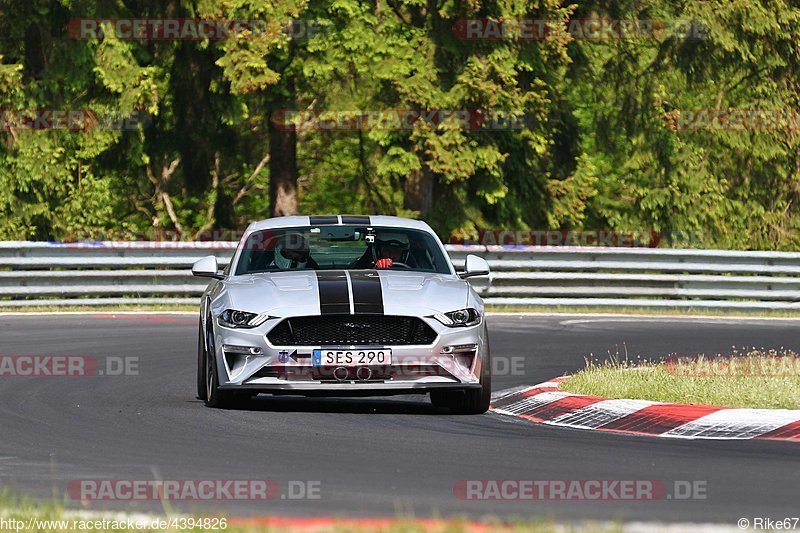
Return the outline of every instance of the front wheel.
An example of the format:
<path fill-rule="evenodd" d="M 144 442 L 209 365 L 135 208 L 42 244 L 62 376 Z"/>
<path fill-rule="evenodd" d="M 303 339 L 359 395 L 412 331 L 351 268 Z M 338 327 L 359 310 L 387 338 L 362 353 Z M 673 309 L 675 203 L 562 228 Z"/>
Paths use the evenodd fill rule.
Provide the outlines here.
<path fill-rule="evenodd" d="M 235 392 L 219 390 L 219 374 L 216 362 L 216 353 L 213 335 L 210 324 L 206 332 L 206 339 L 204 352 L 204 369 L 205 395 L 204 402 L 207 407 L 218 408 L 230 407 L 234 404 L 235 396 Z"/>
<path fill-rule="evenodd" d="M 436 407 L 449 409 L 453 414 L 483 414 L 489 410 L 491 399 L 491 359 L 487 346 L 487 356 L 483 363 L 480 378 L 480 383 L 481 387 L 477 389 L 469 389 L 462 391 L 435 391 L 431 392 L 431 403 Z"/>
<path fill-rule="evenodd" d="M 207 395 L 206 388 L 206 374 L 205 351 L 205 341 L 203 333 L 202 319 L 198 327 L 197 354 L 197 385 L 196 398 L 204 401 Z"/>

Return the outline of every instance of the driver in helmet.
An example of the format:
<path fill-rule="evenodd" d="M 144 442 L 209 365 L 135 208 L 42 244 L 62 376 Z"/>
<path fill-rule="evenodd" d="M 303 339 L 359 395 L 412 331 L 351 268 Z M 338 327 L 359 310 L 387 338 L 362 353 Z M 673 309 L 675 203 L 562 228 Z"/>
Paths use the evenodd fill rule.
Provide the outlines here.
<path fill-rule="evenodd" d="M 310 257 L 310 250 L 308 242 L 303 234 L 294 232 L 286 232 L 276 246 L 274 252 L 273 265 L 281 270 L 308 269 L 318 269 L 319 267 L 312 257 Z"/>

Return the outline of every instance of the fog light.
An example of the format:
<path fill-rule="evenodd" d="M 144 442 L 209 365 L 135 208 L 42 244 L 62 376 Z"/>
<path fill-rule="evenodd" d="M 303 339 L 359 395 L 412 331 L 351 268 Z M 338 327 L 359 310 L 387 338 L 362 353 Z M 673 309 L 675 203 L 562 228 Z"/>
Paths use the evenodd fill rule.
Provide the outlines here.
<path fill-rule="evenodd" d="M 224 344 L 222 349 L 226 352 L 235 354 L 250 355 L 263 355 L 263 351 L 261 347 L 248 346 L 230 345 Z"/>
<path fill-rule="evenodd" d="M 441 351 L 442 354 L 465 353 L 466 352 L 476 352 L 478 345 L 474 343 L 470 344 L 452 345 L 444 346 Z"/>

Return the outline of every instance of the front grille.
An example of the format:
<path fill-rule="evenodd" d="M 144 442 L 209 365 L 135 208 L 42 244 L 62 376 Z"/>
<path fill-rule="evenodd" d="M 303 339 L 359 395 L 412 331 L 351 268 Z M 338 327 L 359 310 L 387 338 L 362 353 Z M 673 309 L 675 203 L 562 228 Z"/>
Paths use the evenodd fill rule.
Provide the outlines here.
<path fill-rule="evenodd" d="M 436 332 L 423 321 L 415 317 L 375 315 L 323 315 L 321 316 L 293 317 L 285 319 L 271 330 L 266 337 L 276 346 L 354 345 L 430 345 L 436 340 Z"/>

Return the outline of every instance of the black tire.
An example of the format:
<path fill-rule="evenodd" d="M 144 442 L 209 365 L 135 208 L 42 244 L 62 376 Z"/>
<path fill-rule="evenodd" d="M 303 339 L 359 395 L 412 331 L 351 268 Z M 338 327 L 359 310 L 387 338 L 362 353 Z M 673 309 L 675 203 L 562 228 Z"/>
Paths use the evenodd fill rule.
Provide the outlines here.
<path fill-rule="evenodd" d="M 434 407 L 440 408 L 449 409 L 451 404 L 451 397 L 452 393 L 448 393 L 447 391 L 431 391 L 430 396 L 431 402 Z"/>
<path fill-rule="evenodd" d="M 454 414 L 461 414 L 465 415 L 486 413 L 490 407 L 491 395 L 491 372 L 489 371 L 485 379 L 482 373 L 481 385 L 481 389 L 467 389 L 461 394 L 453 396 L 449 408 Z"/>
<path fill-rule="evenodd" d="M 214 340 L 210 328 L 212 327 L 210 321 L 206 333 L 206 341 L 204 345 L 204 350 L 205 374 L 204 372 L 206 395 L 203 401 L 207 407 L 216 408 L 225 408 L 234 406 L 236 398 L 235 392 L 231 391 L 224 391 L 219 389 L 219 375 L 216 361 Z"/>
<path fill-rule="evenodd" d="M 469 389 L 462 391 L 435 391 L 431 392 L 431 402 L 435 407 L 447 408 L 454 414 L 483 414 L 489 410 L 491 399 L 491 392 L 492 364 L 491 355 L 488 346 L 488 332 L 486 335 L 487 343 L 486 356 L 482 366 L 480 380 L 481 387 L 478 389 Z"/>

